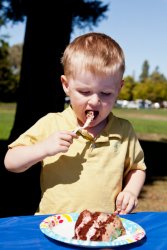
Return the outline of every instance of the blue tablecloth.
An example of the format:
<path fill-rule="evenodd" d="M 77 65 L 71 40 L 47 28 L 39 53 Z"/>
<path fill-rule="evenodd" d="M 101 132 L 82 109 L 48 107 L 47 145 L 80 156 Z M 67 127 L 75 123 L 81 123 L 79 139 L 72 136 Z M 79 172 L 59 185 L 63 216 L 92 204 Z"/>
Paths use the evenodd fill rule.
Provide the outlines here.
<path fill-rule="evenodd" d="M 81 249 L 83 248 L 76 247 L 63 243 L 51 239 L 47 237 L 41 232 L 39 228 L 39 224 L 50 215 L 38 215 L 34 216 L 24 216 L 1 218 L 0 221 L 0 249 L 15 249 L 17 250 L 22 249 L 41 250 L 46 249 L 52 250 L 60 249 L 58 250 L 69 249 Z M 140 212 L 121 216 L 127 219 L 135 222 L 145 229 L 146 233 L 146 237 L 136 243 L 132 243 L 124 246 L 117 247 L 111 249 L 123 250 L 127 249 L 158 250 L 167 250 L 167 212 Z"/>

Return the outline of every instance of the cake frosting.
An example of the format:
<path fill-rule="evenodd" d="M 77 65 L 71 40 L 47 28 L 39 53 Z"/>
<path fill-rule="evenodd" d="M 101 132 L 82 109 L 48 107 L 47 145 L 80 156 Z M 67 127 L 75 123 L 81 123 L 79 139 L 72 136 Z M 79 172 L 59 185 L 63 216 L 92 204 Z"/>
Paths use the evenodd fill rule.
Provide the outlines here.
<path fill-rule="evenodd" d="M 79 126 L 74 130 L 72 131 L 75 133 L 79 132 L 86 131 L 85 129 L 88 127 L 93 120 L 94 118 L 94 112 L 92 111 L 88 111 L 86 115 L 86 120 L 83 126 L 81 126 L 83 127 Z"/>
<path fill-rule="evenodd" d="M 92 111 L 88 111 L 86 115 L 86 121 L 84 125 L 83 124 L 83 128 L 87 128 L 93 120 L 94 118 L 94 112 Z"/>

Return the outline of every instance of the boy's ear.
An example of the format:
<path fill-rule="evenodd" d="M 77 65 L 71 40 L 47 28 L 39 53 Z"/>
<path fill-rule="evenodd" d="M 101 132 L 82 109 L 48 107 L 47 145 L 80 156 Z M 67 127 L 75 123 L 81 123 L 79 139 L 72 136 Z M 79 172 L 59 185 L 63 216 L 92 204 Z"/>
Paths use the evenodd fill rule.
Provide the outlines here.
<path fill-rule="evenodd" d="M 69 85 L 67 79 L 65 75 L 61 75 L 61 79 L 60 77 L 62 83 L 63 89 L 67 96 L 69 95 Z"/>
<path fill-rule="evenodd" d="M 121 88 L 122 88 L 124 84 L 124 80 L 122 78 L 121 83 Z"/>
<path fill-rule="evenodd" d="M 120 92 L 124 84 L 124 80 L 122 79 L 119 84 L 118 93 Z"/>

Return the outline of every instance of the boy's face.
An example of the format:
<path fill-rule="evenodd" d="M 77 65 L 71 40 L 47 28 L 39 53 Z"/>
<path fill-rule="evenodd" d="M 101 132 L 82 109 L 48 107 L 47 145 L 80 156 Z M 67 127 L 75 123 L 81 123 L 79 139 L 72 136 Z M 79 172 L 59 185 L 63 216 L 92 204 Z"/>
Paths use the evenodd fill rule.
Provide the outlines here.
<path fill-rule="evenodd" d="M 108 116 L 113 107 L 123 84 L 123 81 L 120 74 L 115 75 L 111 76 L 96 76 L 91 73 L 84 70 L 75 74 L 75 79 L 71 78 L 67 80 L 66 76 L 62 75 L 61 79 L 63 86 L 65 92 L 70 98 L 71 105 L 78 119 L 79 124 L 82 125 L 86 122 L 86 115 L 88 111 L 94 111 L 95 119 L 91 122 L 90 127 L 93 127 L 104 122 L 105 123 Z"/>

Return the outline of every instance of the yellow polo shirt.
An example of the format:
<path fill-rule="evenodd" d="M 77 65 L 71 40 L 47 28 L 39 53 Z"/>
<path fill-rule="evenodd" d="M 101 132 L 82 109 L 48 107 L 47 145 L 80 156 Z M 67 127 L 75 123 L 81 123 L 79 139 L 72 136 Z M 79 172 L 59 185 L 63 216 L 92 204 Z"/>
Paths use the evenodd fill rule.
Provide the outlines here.
<path fill-rule="evenodd" d="M 110 113 L 107 126 L 105 128 L 95 141 L 93 142 L 80 135 L 79 138 L 74 140 L 67 153 L 60 153 L 54 156 L 45 158 L 42 163 L 43 167 L 41 173 L 41 184 L 42 196 L 38 211 L 40 214 L 61 213 L 80 212 L 85 209 L 93 211 L 113 212 L 115 209 L 115 200 L 118 193 L 122 190 L 123 180 L 129 171 L 135 169 L 146 170 L 143 152 L 131 124 L 125 119 L 119 118 Z M 30 145 L 43 140 L 56 131 L 63 130 L 68 130 L 72 131 L 77 125 L 77 119 L 71 107 L 69 107 L 60 113 L 50 113 L 42 118 L 15 141 L 9 145 L 10 148 L 19 145 Z"/>

